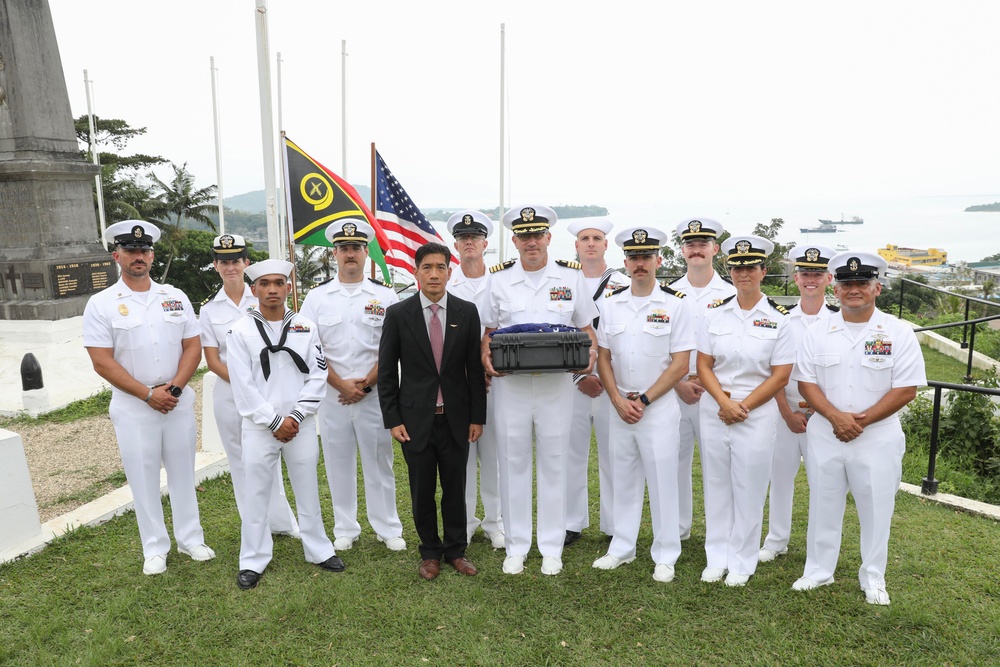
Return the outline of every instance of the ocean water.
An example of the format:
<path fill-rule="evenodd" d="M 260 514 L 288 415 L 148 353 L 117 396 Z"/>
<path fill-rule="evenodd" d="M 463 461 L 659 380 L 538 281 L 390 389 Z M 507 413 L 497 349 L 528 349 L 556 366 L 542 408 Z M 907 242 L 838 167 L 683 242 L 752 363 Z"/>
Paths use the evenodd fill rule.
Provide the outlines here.
<path fill-rule="evenodd" d="M 619 203 L 603 203 L 609 210 L 608 216 L 617 231 L 633 225 L 651 225 L 671 233 L 684 218 L 703 215 L 719 221 L 732 233 L 749 234 L 758 222 L 769 223 L 772 218 L 781 218 L 786 222 L 778 236 L 780 242 L 813 243 L 834 247 L 844 245 L 851 249 L 873 251 L 888 244 L 916 248 L 936 247 L 948 251 L 949 263 L 960 261 L 974 262 L 1000 252 L 1000 213 L 965 213 L 966 206 L 1000 201 L 1000 194 L 976 194 L 959 196 L 928 196 L 892 199 L 766 202 L 762 201 L 732 202 L 684 201 L 653 204 Z M 561 220 L 554 228 L 550 254 L 556 258 L 571 259 L 575 257 L 574 240 L 566 231 Z M 802 234 L 800 228 L 820 226 L 819 219 L 840 220 L 842 214 L 845 220 L 855 216 L 863 218 L 864 224 L 839 227 L 836 234 Z M 516 256 L 507 229 L 500 228 L 490 239 L 490 246 L 496 248 L 501 238 L 506 241 L 505 258 Z M 622 266 L 624 257 L 612 238 L 607 256 L 609 266 Z M 494 262 L 497 255 L 491 253 L 488 262 Z"/>

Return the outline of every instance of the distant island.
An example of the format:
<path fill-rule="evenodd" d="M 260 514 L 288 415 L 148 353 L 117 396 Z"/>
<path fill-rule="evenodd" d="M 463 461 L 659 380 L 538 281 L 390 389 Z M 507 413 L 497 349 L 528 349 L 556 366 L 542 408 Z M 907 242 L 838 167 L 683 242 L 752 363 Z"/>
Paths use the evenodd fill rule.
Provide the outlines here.
<path fill-rule="evenodd" d="M 565 205 L 552 207 L 560 219 L 568 219 L 586 217 L 608 216 L 608 211 L 605 207 L 594 205 L 584 205 L 580 206 Z M 448 220 L 452 214 L 461 209 L 433 209 L 423 211 L 425 216 L 429 221 L 436 222 L 438 221 L 443 222 Z M 497 207 L 487 209 L 478 209 L 492 218 L 495 218 L 497 213 Z"/>
<path fill-rule="evenodd" d="M 964 211 L 967 212 L 1000 212 L 1000 202 L 995 202 L 991 204 L 975 205 L 967 207 Z"/>

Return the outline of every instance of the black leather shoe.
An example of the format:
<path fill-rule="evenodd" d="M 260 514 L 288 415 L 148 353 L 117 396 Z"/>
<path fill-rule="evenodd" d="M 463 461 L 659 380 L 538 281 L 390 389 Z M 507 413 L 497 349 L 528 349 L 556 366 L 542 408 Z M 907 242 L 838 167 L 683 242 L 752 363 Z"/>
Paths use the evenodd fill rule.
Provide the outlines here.
<path fill-rule="evenodd" d="M 261 577 L 261 574 L 251 570 L 242 570 L 238 572 L 237 581 L 237 585 L 242 590 L 249 590 L 255 588 L 258 584 Z"/>
<path fill-rule="evenodd" d="M 346 568 L 346 566 L 340 557 L 335 555 L 330 558 L 318 564 L 320 568 L 335 572 L 343 572 Z"/>
<path fill-rule="evenodd" d="M 573 531 L 567 530 L 565 534 L 564 546 L 569 546 L 573 544 L 581 539 L 582 533 L 578 531 Z"/>

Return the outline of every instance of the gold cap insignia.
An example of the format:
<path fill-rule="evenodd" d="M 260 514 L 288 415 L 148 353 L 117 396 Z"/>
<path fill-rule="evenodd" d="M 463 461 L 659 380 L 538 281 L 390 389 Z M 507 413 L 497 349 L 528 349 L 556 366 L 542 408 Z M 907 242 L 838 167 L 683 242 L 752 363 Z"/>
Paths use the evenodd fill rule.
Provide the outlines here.
<path fill-rule="evenodd" d="M 344 224 L 342 229 L 344 234 L 347 236 L 354 236 L 358 227 L 355 224 L 351 223 Z"/>
<path fill-rule="evenodd" d="M 462 223 L 467 226 L 471 225 L 474 221 L 472 216 L 469 214 L 465 214 L 462 219 Z"/>
<path fill-rule="evenodd" d="M 144 229 L 141 225 L 137 225 L 132 228 L 132 234 L 135 238 L 139 239 L 143 237 L 144 233 Z"/>
<path fill-rule="evenodd" d="M 535 211 L 533 208 L 528 207 L 521 210 L 520 215 L 522 221 L 526 222 L 530 222 L 534 221 Z"/>
<path fill-rule="evenodd" d="M 738 253 L 743 254 L 748 253 L 751 248 L 751 242 L 744 240 L 736 242 L 735 247 Z"/>
<path fill-rule="evenodd" d="M 819 250 L 815 248 L 810 248 L 805 251 L 805 257 L 808 262 L 817 262 L 819 258 L 820 254 Z"/>
<path fill-rule="evenodd" d="M 692 232 L 696 233 L 701 231 L 702 224 L 699 220 L 693 220 L 688 223 L 688 228 L 689 232 Z"/>
<path fill-rule="evenodd" d="M 235 240 L 231 235 L 225 235 L 220 238 L 220 246 L 225 249 L 229 249 L 233 248 Z"/>
<path fill-rule="evenodd" d="M 860 266 L 860 259 L 852 257 L 848 261 L 847 265 L 850 271 L 855 272 L 859 270 Z"/>
<path fill-rule="evenodd" d="M 638 244 L 643 244 L 648 237 L 647 231 L 640 229 L 633 231 L 632 237 L 633 241 Z"/>

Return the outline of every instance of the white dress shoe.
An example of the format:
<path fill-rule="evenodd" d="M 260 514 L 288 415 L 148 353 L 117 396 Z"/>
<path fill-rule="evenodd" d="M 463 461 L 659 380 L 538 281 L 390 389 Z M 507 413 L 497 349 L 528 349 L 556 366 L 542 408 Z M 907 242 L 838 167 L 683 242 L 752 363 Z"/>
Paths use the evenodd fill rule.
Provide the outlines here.
<path fill-rule="evenodd" d="M 557 575 L 562 571 L 563 567 L 561 559 L 555 557 L 547 556 L 542 559 L 541 571 L 542 575 L 552 576 Z"/>
<path fill-rule="evenodd" d="M 514 575 L 522 573 L 524 569 L 524 564 L 526 557 L 523 555 L 510 555 L 505 558 L 502 569 L 504 573 Z"/>
<path fill-rule="evenodd" d="M 802 577 L 792 584 L 792 589 L 798 591 L 804 591 L 813 590 L 822 586 L 826 586 L 832 584 L 834 581 L 833 577 L 821 582 L 816 581 L 806 577 Z"/>
<path fill-rule="evenodd" d="M 493 549 L 501 549 L 505 547 L 505 536 L 503 531 L 498 530 L 488 533 L 487 535 L 492 545 Z"/>
<path fill-rule="evenodd" d="M 742 575 L 731 573 L 729 573 L 724 582 L 726 586 L 733 587 L 742 587 L 746 585 L 750 577 L 749 575 Z"/>
<path fill-rule="evenodd" d="M 166 571 L 166 555 L 156 555 L 145 559 L 143 569 L 143 573 L 146 575 L 154 575 L 162 573 Z"/>
<path fill-rule="evenodd" d="M 280 531 L 272 531 L 272 535 L 282 536 L 286 536 L 294 539 L 301 540 L 301 535 L 299 529 L 295 528 L 290 530 Z"/>
<path fill-rule="evenodd" d="M 594 561 L 592 567 L 597 569 L 606 570 L 613 570 L 620 566 L 631 562 L 635 560 L 635 556 L 630 558 L 620 559 L 610 554 L 607 554 Z"/>
<path fill-rule="evenodd" d="M 890 599 L 887 592 L 884 587 L 865 589 L 866 601 L 868 604 L 888 606 L 890 603 Z"/>
<path fill-rule="evenodd" d="M 725 568 L 716 568 L 706 567 L 703 571 L 701 577 L 701 581 L 707 583 L 714 583 L 722 580 L 726 572 Z"/>
<path fill-rule="evenodd" d="M 189 549 L 181 547 L 178 547 L 178 551 L 189 556 L 196 561 L 207 561 L 215 558 L 215 553 L 211 548 L 204 544 L 200 544 Z"/>
<path fill-rule="evenodd" d="M 343 536 L 335 538 L 334 543 L 334 547 L 335 551 L 341 551 L 350 550 L 358 538 L 356 537 L 349 537 Z"/>
<path fill-rule="evenodd" d="M 776 551 L 766 548 L 761 548 L 758 555 L 758 562 L 770 562 L 774 560 L 778 557 L 787 554 L 787 549 Z"/>
<path fill-rule="evenodd" d="M 675 574 L 675 570 L 673 566 L 663 563 L 655 565 L 653 576 L 654 581 L 665 583 L 673 581 Z"/>
<path fill-rule="evenodd" d="M 405 540 L 401 537 L 384 538 L 378 535 L 378 540 L 384 543 L 389 550 L 394 551 L 406 551 L 406 545 Z"/>

